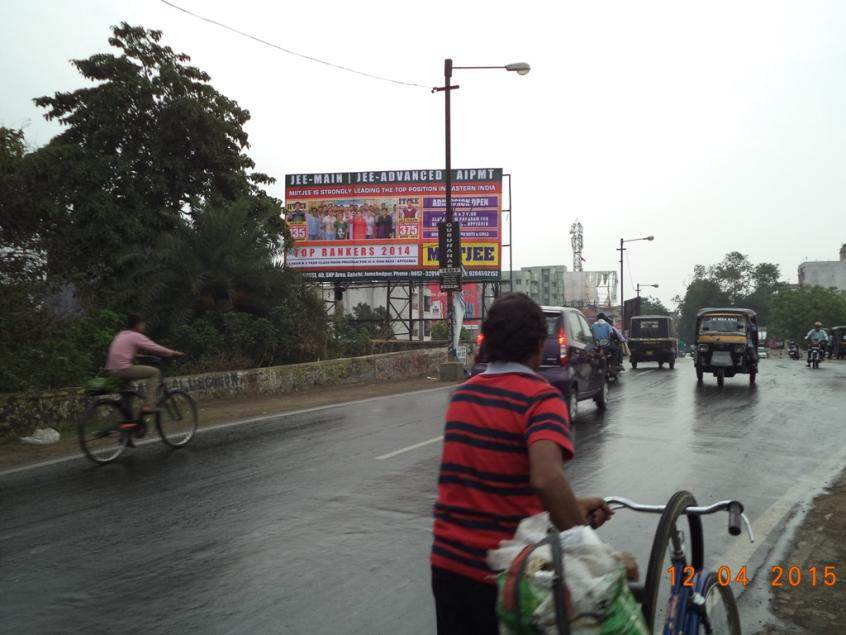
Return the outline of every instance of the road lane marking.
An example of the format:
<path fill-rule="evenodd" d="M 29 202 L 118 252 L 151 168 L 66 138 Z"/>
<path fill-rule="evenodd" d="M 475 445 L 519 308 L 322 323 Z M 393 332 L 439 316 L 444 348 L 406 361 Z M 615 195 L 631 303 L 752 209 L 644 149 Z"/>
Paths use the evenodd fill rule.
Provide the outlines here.
<path fill-rule="evenodd" d="M 276 419 L 283 419 L 305 414 L 385 400 L 402 396 L 412 396 L 451 389 L 455 389 L 456 385 L 449 385 L 403 393 L 394 394 L 319 406 L 298 410 L 254 417 L 198 428 L 197 435 L 204 433 L 236 426 L 254 423 L 259 423 Z M 37 469 L 65 462 L 84 458 L 83 453 L 78 453 L 23 466 L 8 469 L 0 472 L 0 477 Z M 142 446 L 159 441 L 154 437 L 134 442 L 136 446 Z"/>
<path fill-rule="evenodd" d="M 403 453 L 438 442 L 443 440 L 443 435 L 441 435 L 436 437 L 392 452 L 376 457 L 377 460 L 381 460 L 388 459 Z"/>

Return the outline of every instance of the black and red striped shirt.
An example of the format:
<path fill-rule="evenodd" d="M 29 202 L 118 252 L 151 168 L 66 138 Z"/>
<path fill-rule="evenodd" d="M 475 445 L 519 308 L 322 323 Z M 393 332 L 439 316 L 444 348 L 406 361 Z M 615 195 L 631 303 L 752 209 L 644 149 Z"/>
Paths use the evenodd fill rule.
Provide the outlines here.
<path fill-rule="evenodd" d="M 567 409 L 560 392 L 528 368 L 514 364 L 491 364 L 488 372 L 473 377 L 456 390 L 447 409 L 442 460 L 439 477 L 438 496 L 434 509 L 434 539 L 431 557 L 431 565 L 479 581 L 495 584 L 494 573 L 486 564 L 486 551 L 498 547 L 501 540 L 512 538 L 521 519 L 543 511 L 541 501 L 531 486 L 528 452 L 529 445 L 540 440 L 550 440 L 561 446 L 565 461 L 573 457 L 573 446 Z"/>

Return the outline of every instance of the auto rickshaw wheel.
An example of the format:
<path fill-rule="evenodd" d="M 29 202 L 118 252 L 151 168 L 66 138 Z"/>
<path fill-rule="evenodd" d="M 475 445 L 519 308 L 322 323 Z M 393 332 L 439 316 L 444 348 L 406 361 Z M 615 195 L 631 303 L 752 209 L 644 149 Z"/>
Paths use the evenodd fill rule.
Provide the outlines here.
<path fill-rule="evenodd" d="M 639 363 L 635 360 L 631 360 L 631 365 L 632 369 L 637 369 L 637 364 Z"/>
<path fill-rule="evenodd" d="M 662 361 L 657 362 L 659 363 L 659 368 L 663 368 L 664 364 L 664 362 Z"/>
<path fill-rule="evenodd" d="M 669 361 L 669 367 L 671 370 L 674 369 L 675 365 L 675 359 L 673 359 Z"/>
<path fill-rule="evenodd" d="M 756 377 L 757 371 L 755 368 L 751 368 L 749 372 L 749 381 L 750 385 L 754 385 L 756 381 Z"/>
<path fill-rule="evenodd" d="M 717 383 L 719 387 L 723 387 L 724 383 L 725 377 L 724 371 L 721 370 L 717 372 Z"/>
<path fill-rule="evenodd" d="M 696 373 L 697 381 L 702 384 L 704 375 L 703 371 L 699 365 L 697 363 L 696 369 Z"/>

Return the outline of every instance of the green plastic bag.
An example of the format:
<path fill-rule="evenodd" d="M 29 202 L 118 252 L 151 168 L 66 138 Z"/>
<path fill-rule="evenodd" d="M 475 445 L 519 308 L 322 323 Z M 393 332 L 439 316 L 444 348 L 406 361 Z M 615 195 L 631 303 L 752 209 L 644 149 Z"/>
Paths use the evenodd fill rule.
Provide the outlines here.
<path fill-rule="evenodd" d="M 600 635 L 648 635 L 648 631 L 640 604 L 635 599 L 625 580 L 625 571 L 621 569 L 621 574 L 617 593 L 614 600 L 603 617 Z"/>
<path fill-rule="evenodd" d="M 85 382 L 84 387 L 87 394 L 93 395 L 112 394 L 118 392 L 120 384 L 120 380 L 110 375 L 98 375 Z"/>

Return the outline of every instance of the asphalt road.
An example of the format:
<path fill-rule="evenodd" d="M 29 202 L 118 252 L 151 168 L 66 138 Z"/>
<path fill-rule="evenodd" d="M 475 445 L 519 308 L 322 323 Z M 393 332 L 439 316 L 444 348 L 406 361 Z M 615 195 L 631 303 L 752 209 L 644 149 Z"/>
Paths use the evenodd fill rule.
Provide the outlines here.
<path fill-rule="evenodd" d="M 0 476 L 0 633 L 70 632 L 425 633 L 435 630 L 427 561 L 443 411 L 449 390 L 439 389 L 289 415 L 203 432 L 188 449 L 172 452 L 157 442 L 140 447 L 114 465 L 98 468 L 80 459 Z M 650 367 L 628 372 L 613 388 L 609 410 L 603 415 L 585 401 L 576 428 L 577 456 L 567 469 L 579 495 L 621 495 L 648 503 L 662 503 L 677 489 L 690 489 L 702 503 L 724 498 L 741 499 L 759 534 L 757 545 L 727 535 L 725 514 L 704 522 L 709 563 L 738 562 L 765 562 L 789 512 L 843 468 L 846 428 L 843 407 L 846 365 L 829 363 L 814 372 L 798 361 L 762 360 L 758 387 L 750 388 L 744 376 L 728 380 L 721 390 L 710 377 L 698 388 L 690 361 L 681 361 L 674 371 Z M 600 531 L 605 540 L 634 553 L 644 567 L 657 517 L 621 512 Z"/>

